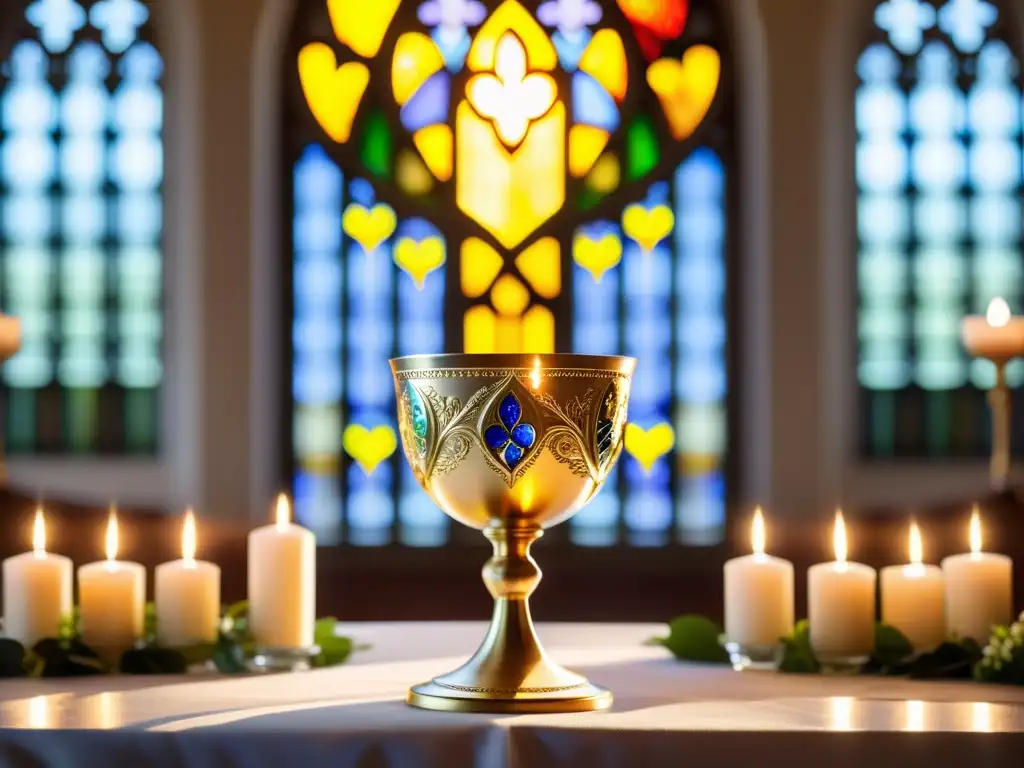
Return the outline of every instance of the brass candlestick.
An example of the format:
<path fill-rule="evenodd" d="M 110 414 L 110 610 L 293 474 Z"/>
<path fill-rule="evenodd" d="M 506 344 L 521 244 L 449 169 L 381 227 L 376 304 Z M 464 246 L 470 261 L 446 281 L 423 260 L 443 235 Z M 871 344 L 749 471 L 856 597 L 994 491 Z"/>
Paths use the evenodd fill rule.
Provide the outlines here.
<path fill-rule="evenodd" d="M 391 361 L 399 406 L 399 426 L 405 454 L 420 484 L 451 518 L 482 531 L 493 545 L 493 555 L 483 568 L 483 580 L 495 602 L 490 627 L 478 651 L 461 668 L 410 689 L 406 702 L 417 707 L 446 711 L 520 713 L 591 711 L 611 706 L 612 694 L 550 660 L 537 639 L 528 602 L 542 575 L 529 549 L 547 528 L 568 519 L 598 492 L 622 450 L 629 387 L 636 360 L 629 358 L 557 354 L 533 355 L 467 355 L 407 356 Z"/>
<path fill-rule="evenodd" d="M 991 300 L 984 316 L 970 316 L 963 319 L 962 334 L 965 349 L 976 358 L 992 361 L 996 371 L 996 380 L 988 395 L 992 421 L 992 448 L 990 460 L 990 480 L 993 490 L 1001 492 L 1008 488 L 1011 463 L 1011 401 L 1006 379 L 1006 367 L 1010 361 L 1024 353 L 1024 318 L 1014 317 L 1008 304 L 1004 299 L 998 297 Z"/>
<path fill-rule="evenodd" d="M 992 421 L 992 449 L 990 461 L 990 480 L 993 490 L 1002 491 L 1008 489 L 1011 461 L 1011 405 L 1010 392 L 1007 386 L 1005 371 L 1008 359 L 991 359 L 996 367 L 996 381 L 988 395 Z"/>

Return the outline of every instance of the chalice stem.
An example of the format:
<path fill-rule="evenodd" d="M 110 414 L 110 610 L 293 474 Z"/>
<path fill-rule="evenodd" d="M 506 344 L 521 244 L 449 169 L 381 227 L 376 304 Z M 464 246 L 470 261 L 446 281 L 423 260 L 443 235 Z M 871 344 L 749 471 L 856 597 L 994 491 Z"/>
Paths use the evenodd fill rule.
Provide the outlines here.
<path fill-rule="evenodd" d="M 1007 386 L 1005 372 L 1005 363 L 996 363 L 996 382 L 988 396 L 992 417 L 992 450 L 990 466 L 990 478 L 993 489 L 1001 491 L 1008 487 L 1010 467 L 1010 425 L 1011 413 L 1010 394 Z"/>

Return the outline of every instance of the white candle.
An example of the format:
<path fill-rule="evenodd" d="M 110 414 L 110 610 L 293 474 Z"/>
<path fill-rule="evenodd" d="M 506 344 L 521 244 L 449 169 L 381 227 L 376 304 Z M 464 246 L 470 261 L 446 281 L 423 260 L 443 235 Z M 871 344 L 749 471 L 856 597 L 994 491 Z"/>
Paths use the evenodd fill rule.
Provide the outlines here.
<path fill-rule="evenodd" d="M 812 566 L 808 573 L 808 622 L 812 649 L 821 661 L 868 658 L 874 649 L 875 627 L 875 599 L 876 571 L 865 565 L 847 561 L 847 541 L 845 524 L 841 510 L 836 512 L 834 534 L 835 561 Z"/>
<path fill-rule="evenodd" d="M 196 527 L 193 510 L 187 509 L 182 530 L 182 559 L 158 565 L 155 571 L 155 601 L 158 644 L 167 647 L 183 647 L 216 642 L 220 617 L 220 591 L 221 569 L 213 563 L 196 560 Z"/>
<path fill-rule="evenodd" d="M 118 530 L 116 514 L 112 509 L 108 520 L 106 536 L 106 560 L 81 566 L 78 571 L 80 618 L 83 642 L 109 661 L 115 661 L 124 650 L 130 649 L 143 634 L 146 585 L 146 570 L 138 563 L 117 561 L 118 541 Z"/>
<path fill-rule="evenodd" d="M 970 537 L 971 553 L 951 556 L 942 560 L 942 569 L 945 575 L 945 587 L 947 630 L 950 635 L 961 638 L 972 638 L 983 645 L 988 642 L 993 625 L 1010 623 L 1013 617 L 1012 598 L 1012 560 L 1004 555 L 983 552 L 980 514 L 976 506 L 972 513 L 970 525 Z"/>
<path fill-rule="evenodd" d="M 936 566 L 923 564 L 923 547 L 920 532 L 916 523 L 911 523 L 909 539 L 910 564 L 901 566 L 890 566 L 881 570 L 882 623 L 895 627 L 906 637 L 916 652 L 927 652 L 933 650 L 944 641 L 946 635 L 944 578 L 941 569 Z"/>
<path fill-rule="evenodd" d="M 288 498 L 282 493 L 277 500 L 275 524 L 257 529 L 250 533 L 248 544 L 248 575 L 249 625 L 258 645 L 268 649 L 294 649 L 312 647 L 315 618 L 315 567 L 316 545 L 313 533 L 291 522 Z"/>
<path fill-rule="evenodd" d="M 4 634 L 29 648 L 41 639 L 58 637 L 62 619 L 72 614 L 72 563 L 69 558 L 49 553 L 45 549 L 45 524 L 43 511 L 41 507 L 36 509 L 33 528 L 33 551 L 5 559 L 2 564 L 3 582 Z"/>
<path fill-rule="evenodd" d="M 962 322 L 962 335 L 965 347 L 974 356 L 988 359 L 1007 360 L 1024 354 L 1024 318 L 1012 317 L 1010 308 L 1003 298 L 995 298 L 989 304 L 985 317 L 973 316 L 966 317 Z"/>
<path fill-rule="evenodd" d="M 780 638 L 790 635 L 794 624 L 794 572 L 792 564 L 788 561 L 765 554 L 765 528 L 762 510 L 758 508 L 755 512 L 752 527 L 752 542 L 753 554 L 729 560 L 724 567 L 725 601 L 725 633 L 727 641 L 744 646 L 774 646 L 779 644 Z"/>

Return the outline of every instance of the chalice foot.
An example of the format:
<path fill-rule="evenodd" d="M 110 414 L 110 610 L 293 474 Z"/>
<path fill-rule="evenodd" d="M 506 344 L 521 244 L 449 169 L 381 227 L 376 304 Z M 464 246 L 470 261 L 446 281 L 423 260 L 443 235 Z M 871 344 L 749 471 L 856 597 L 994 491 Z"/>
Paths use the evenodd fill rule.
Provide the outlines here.
<path fill-rule="evenodd" d="M 585 677 L 565 669 L 548 658 L 536 635 L 529 608 L 529 596 L 540 582 L 541 572 L 528 549 L 543 533 L 537 526 L 508 526 L 492 525 L 483 532 L 493 542 L 494 555 L 483 568 L 483 579 L 496 600 L 489 629 L 480 647 L 470 660 L 458 669 L 410 689 L 406 700 L 411 706 L 442 711 L 516 714 L 593 711 L 608 708 L 612 702 L 611 692 L 589 682 Z"/>

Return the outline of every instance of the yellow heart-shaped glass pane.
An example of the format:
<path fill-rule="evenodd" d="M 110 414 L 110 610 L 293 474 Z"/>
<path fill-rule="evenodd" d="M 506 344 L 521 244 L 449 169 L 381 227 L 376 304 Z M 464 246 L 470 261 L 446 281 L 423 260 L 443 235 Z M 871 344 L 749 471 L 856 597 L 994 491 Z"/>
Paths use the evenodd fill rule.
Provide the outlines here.
<path fill-rule="evenodd" d="M 626 425 L 625 434 L 625 450 L 637 460 L 643 468 L 645 473 L 649 473 L 659 459 L 668 454 L 674 446 L 675 440 L 674 430 L 670 424 L 662 422 L 649 429 L 645 430 L 632 422 Z"/>
<path fill-rule="evenodd" d="M 393 256 L 395 263 L 413 279 L 418 289 L 422 290 L 427 275 L 443 265 L 446 257 L 444 243 L 440 237 L 433 236 L 418 242 L 408 237 L 399 239 L 395 246 Z"/>
<path fill-rule="evenodd" d="M 658 205 L 649 209 L 637 203 L 629 206 L 624 210 L 622 220 L 623 230 L 627 236 L 633 240 L 646 252 L 651 252 L 660 242 L 671 234 L 674 226 L 674 215 L 671 209 L 666 205 Z"/>
<path fill-rule="evenodd" d="M 394 210 L 389 206 L 379 203 L 370 209 L 356 202 L 348 206 L 344 212 L 342 221 L 343 231 L 354 240 L 368 253 L 372 252 L 384 242 L 394 232 L 397 222 Z"/>
<path fill-rule="evenodd" d="M 338 143 L 347 142 L 351 134 L 352 124 L 369 81 L 369 71 L 364 64 L 357 62 L 348 62 L 338 68 L 334 51 L 324 43 L 310 43 L 302 48 L 298 57 L 298 67 L 301 86 L 311 113 L 328 136 Z"/>
<path fill-rule="evenodd" d="M 375 427 L 372 431 L 361 425 L 350 425 L 344 430 L 342 442 L 345 450 L 360 466 L 367 475 L 371 474 L 380 464 L 391 456 L 397 448 L 397 439 L 394 429 L 389 426 L 383 425 Z"/>

